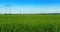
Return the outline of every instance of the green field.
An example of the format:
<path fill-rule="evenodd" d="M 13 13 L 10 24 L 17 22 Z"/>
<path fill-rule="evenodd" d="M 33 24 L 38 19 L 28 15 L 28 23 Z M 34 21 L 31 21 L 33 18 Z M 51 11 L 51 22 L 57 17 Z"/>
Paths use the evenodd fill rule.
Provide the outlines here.
<path fill-rule="evenodd" d="M 59 14 L 57 15 L 52 14 L 48 15 L 50 14 L 45 15 L 41 14 L 19 14 L 21 15 L 18 14 L 16 15 L 0 15 L 0 32 L 60 32 L 60 15 Z"/>

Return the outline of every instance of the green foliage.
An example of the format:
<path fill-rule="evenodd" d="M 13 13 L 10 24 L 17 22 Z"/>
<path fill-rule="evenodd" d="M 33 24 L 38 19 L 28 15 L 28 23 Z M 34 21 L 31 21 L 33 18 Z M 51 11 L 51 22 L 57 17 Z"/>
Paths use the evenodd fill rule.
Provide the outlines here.
<path fill-rule="evenodd" d="M 0 32 L 60 32 L 60 15 L 50 15 L 52 14 L 48 15 L 49 14 L 45 15 L 35 14 L 22 14 L 24 15 L 20 14 L 15 15 L 17 14 L 14 15 L 14 14 L 11 15 L 0 15 Z"/>

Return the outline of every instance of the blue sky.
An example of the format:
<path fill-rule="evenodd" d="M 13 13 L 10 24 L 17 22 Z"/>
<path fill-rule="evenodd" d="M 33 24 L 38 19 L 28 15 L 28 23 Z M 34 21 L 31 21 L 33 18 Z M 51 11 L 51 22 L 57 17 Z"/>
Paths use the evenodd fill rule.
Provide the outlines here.
<path fill-rule="evenodd" d="M 0 0 L 0 13 L 60 13 L 60 0 Z M 9 7 L 8 6 L 6 11 L 6 5 L 9 4 L 11 5 L 10 10 L 8 9 Z M 8 10 L 8 11 L 7 11 Z"/>

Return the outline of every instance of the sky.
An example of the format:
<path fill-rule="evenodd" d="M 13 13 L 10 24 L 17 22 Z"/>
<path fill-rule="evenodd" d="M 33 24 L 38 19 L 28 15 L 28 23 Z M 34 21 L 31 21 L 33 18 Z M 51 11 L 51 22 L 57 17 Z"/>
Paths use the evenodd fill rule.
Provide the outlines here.
<path fill-rule="evenodd" d="M 60 0 L 0 0 L 0 13 L 60 13 Z"/>

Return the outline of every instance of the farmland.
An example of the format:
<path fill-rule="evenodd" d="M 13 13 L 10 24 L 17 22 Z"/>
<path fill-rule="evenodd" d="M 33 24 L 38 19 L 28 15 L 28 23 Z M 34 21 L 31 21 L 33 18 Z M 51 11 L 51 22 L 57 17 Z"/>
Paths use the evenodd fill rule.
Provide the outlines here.
<path fill-rule="evenodd" d="M 60 14 L 56 15 L 58 14 L 54 15 L 56 14 L 46 14 L 48 15 L 40 14 L 17 14 L 13 15 L 15 14 L 11 15 L 7 14 L 8 15 L 0 15 L 0 32 L 60 32 Z"/>

